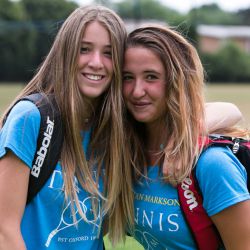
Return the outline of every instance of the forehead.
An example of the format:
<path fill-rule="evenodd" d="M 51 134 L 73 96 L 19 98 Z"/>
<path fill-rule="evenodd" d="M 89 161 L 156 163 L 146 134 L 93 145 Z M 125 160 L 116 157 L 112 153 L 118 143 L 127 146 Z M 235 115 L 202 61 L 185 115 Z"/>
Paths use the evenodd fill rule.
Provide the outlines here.
<path fill-rule="evenodd" d="M 85 30 L 84 29 L 82 40 L 88 42 L 88 40 L 93 40 L 103 42 L 110 43 L 110 35 L 107 29 L 104 25 L 104 24 L 98 21 L 92 21 L 86 25 Z"/>
<path fill-rule="evenodd" d="M 141 46 L 137 46 L 135 47 L 131 47 L 127 48 L 125 52 L 125 56 L 124 69 L 130 69 L 136 70 L 134 69 L 139 69 L 144 70 L 142 69 L 160 70 L 164 70 L 164 67 L 162 62 L 159 56 L 151 49 L 146 48 Z"/>

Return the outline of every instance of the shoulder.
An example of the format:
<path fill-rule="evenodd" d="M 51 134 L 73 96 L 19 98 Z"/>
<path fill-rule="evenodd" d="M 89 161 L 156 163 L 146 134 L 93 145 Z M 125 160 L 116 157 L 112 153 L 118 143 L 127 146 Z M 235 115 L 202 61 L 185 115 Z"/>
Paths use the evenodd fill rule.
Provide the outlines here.
<path fill-rule="evenodd" d="M 245 167 L 240 163 L 236 156 L 232 153 L 230 149 L 226 147 L 209 147 L 206 151 L 202 153 L 196 167 L 196 175 L 199 186 L 204 199 L 203 202 L 204 207 L 210 216 L 211 216 L 221 211 L 226 208 L 244 200 L 249 199 L 249 192 L 247 188 L 247 175 Z"/>
<path fill-rule="evenodd" d="M 237 158 L 228 147 L 222 147 L 212 146 L 205 150 L 201 155 L 198 161 L 197 166 L 197 173 L 203 172 L 220 171 L 230 171 L 230 169 L 234 171 L 234 170 L 243 171 L 243 174 L 246 174 L 245 169 L 241 164 Z"/>
<path fill-rule="evenodd" d="M 6 121 L 0 131 L 0 157 L 2 157 L 6 154 L 8 150 L 11 150 L 17 157 L 23 161 L 26 165 L 31 166 L 32 160 L 33 159 L 37 143 L 37 140 L 39 132 L 41 119 L 40 113 L 38 109 L 35 104 L 29 101 L 23 100 L 14 105 L 7 117 Z"/>
<path fill-rule="evenodd" d="M 212 183 L 228 180 L 242 181 L 246 181 L 247 177 L 247 173 L 245 168 L 240 162 L 237 158 L 228 147 L 222 147 L 212 146 L 204 151 L 201 155 L 198 161 L 196 168 L 196 175 L 199 182 L 203 184 L 203 182 L 209 183 L 210 179 Z"/>
<path fill-rule="evenodd" d="M 7 118 L 6 123 L 7 124 L 14 122 L 21 121 L 34 120 L 38 120 L 40 123 L 40 113 L 37 107 L 33 102 L 26 100 L 21 100 L 13 106 Z"/>

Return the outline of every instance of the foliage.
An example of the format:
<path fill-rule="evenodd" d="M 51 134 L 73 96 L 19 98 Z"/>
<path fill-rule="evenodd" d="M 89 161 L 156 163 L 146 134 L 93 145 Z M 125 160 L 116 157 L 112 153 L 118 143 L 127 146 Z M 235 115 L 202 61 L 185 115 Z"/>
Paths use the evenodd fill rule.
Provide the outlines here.
<path fill-rule="evenodd" d="M 0 23 L 0 52 L 1 56 L 0 65 L 1 70 L 0 73 L 0 79 L 5 80 L 19 81 L 20 80 L 27 79 L 26 74 L 30 73 L 33 66 L 33 60 L 34 54 L 36 50 L 34 42 L 34 39 L 36 35 L 36 31 L 31 26 L 24 22 L 20 22 L 18 28 L 16 28 L 16 22 L 10 22 L 6 23 L 2 20 Z"/>
<path fill-rule="evenodd" d="M 1 56 L 0 65 L 1 70 L 0 75 L 0 80 L 17 81 L 21 81 L 30 79 L 36 69 L 46 55 L 51 45 L 58 28 L 58 23 L 63 21 L 77 5 L 73 2 L 62 0 L 38 0 L 22 0 L 15 2 L 8 0 L 0 0 L 0 52 Z"/>
<path fill-rule="evenodd" d="M 116 4 L 116 10 L 118 13 L 122 18 L 139 20 L 142 19 L 153 19 L 165 21 L 171 25 L 176 24 L 181 20 L 183 19 L 182 15 L 176 11 L 162 4 L 157 0 L 139 0 L 135 1 L 131 0 L 124 0 Z"/>
<path fill-rule="evenodd" d="M 241 21 L 241 24 L 244 25 L 250 25 L 250 8 L 246 9 L 239 10 L 237 14 L 236 14 Z"/>
<path fill-rule="evenodd" d="M 60 26 L 63 21 L 78 5 L 72 0 L 21 0 L 17 1 L 9 0 L 0 0 L 0 69 L 0 81 L 25 81 L 31 78 L 36 68 L 40 65 L 47 53 Z M 197 37 L 196 28 L 198 24 L 205 24 L 250 25 L 250 9 L 241 10 L 236 13 L 223 11 L 216 4 L 204 5 L 198 8 L 194 8 L 188 14 L 182 14 L 164 5 L 158 0 L 120 0 L 119 2 L 110 0 L 93 0 L 92 2 L 105 5 L 113 9 L 124 19 L 133 19 L 136 21 L 144 19 L 149 19 L 160 20 L 167 23 L 171 26 L 175 27 L 196 46 L 198 41 Z M 208 69 L 209 75 L 213 80 L 230 80 L 245 81 L 245 79 L 249 79 L 243 71 L 249 66 L 247 56 L 242 53 L 234 52 L 241 57 L 238 62 L 240 67 L 237 66 L 231 69 L 229 55 L 233 53 L 232 49 L 226 52 L 227 48 L 217 57 L 214 55 L 204 55 L 203 58 L 209 65 Z M 226 75 L 220 74 L 221 70 L 229 72 L 230 77 Z M 238 72 L 233 73 L 237 67 Z M 228 67 L 227 71 L 224 67 Z M 224 62 L 221 60 L 228 60 Z"/>
<path fill-rule="evenodd" d="M 224 11 L 216 4 L 211 4 L 207 5 L 204 5 L 198 8 L 193 8 L 188 14 L 188 18 L 190 18 L 196 25 L 199 24 L 208 24 L 212 25 L 216 24 L 225 25 L 236 25 L 240 24 L 240 20 L 239 16 L 234 13 Z"/>
<path fill-rule="evenodd" d="M 23 9 L 22 9 L 20 4 L 18 3 L 14 4 L 14 3 L 8 0 L 0 0 L 0 21 L 1 19 L 4 20 L 22 20 L 23 16 Z"/>
<path fill-rule="evenodd" d="M 70 1 L 60 0 L 41 0 L 37 1 L 33 0 L 22 0 L 21 2 L 27 14 L 28 18 L 29 19 L 33 21 L 42 21 L 46 20 L 47 21 L 52 20 L 52 21 L 64 19 L 72 12 L 72 10 L 76 8 L 77 6 L 74 2 Z"/>
<path fill-rule="evenodd" d="M 250 55 L 243 52 L 236 44 L 232 43 L 228 43 L 227 45 L 223 47 L 215 54 L 205 54 L 202 56 L 203 60 L 203 64 L 205 68 L 208 75 L 208 81 L 216 82 L 220 81 L 229 82 L 234 82 L 238 81 L 243 82 L 250 82 Z"/>

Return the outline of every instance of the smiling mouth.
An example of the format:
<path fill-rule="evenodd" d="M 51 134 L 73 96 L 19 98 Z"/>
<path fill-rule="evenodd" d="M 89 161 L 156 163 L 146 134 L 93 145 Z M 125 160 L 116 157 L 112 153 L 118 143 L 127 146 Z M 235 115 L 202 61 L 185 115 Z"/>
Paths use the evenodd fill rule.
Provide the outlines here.
<path fill-rule="evenodd" d="M 147 106 L 150 104 L 147 102 L 135 102 L 131 104 L 133 104 L 133 106 L 135 106 L 142 107 Z"/>
<path fill-rule="evenodd" d="M 148 103 L 132 103 L 132 107 L 136 110 L 142 110 L 146 108 L 151 104 Z"/>
<path fill-rule="evenodd" d="M 104 78 L 105 77 L 101 75 L 87 74 L 83 74 L 84 76 L 90 80 L 92 80 L 96 81 L 100 80 Z"/>

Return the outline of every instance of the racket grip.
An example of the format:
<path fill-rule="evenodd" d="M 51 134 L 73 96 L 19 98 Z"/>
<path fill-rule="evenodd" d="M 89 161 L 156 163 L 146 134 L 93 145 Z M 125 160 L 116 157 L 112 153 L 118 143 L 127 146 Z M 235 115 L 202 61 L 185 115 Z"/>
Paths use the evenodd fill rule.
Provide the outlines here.
<path fill-rule="evenodd" d="M 57 229 L 56 229 L 52 231 L 49 235 L 47 240 L 45 244 L 46 247 L 49 247 L 50 243 L 52 239 L 58 231 Z"/>

